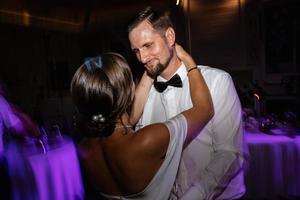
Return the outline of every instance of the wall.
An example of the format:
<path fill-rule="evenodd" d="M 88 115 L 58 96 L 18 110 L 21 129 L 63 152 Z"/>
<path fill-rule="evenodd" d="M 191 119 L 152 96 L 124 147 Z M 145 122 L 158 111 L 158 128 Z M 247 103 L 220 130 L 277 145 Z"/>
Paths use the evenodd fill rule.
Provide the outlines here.
<path fill-rule="evenodd" d="M 228 69 L 240 68 L 241 66 L 245 67 L 244 62 L 244 57 L 240 16 L 241 14 L 239 2 L 238 0 L 217 1 L 195 0 L 190 0 L 189 8 L 190 28 L 190 40 L 191 52 L 198 62 L 207 65 L 216 66 Z"/>
<path fill-rule="evenodd" d="M 132 62 L 136 62 L 134 56 L 128 47 L 126 29 L 122 27 L 107 26 L 98 31 L 90 32 L 71 32 L 54 31 L 47 29 L 40 29 L 33 27 L 27 27 L 0 23 L 0 42 L 2 50 L 0 56 L 1 63 L 0 72 L 0 79 L 6 84 L 11 101 L 17 105 L 41 124 L 56 123 L 70 129 L 74 109 L 69 92 L 70 81 L 75 71 L 82 63 L 84 58 L 94 56 L 106 51 L 113 51 L 120 52 Z M 138 74 L 137 70 L 133 70 L 134 74 Z M 143 67 L 138 68 L 143 70 Z"/>
<path fill-rule="evenodd" d="M 190 51 L 199 64 L 207 65 L 223 69 L 231 74 L 239 91 L 250 92 L 261 90 L 261 96 L 266 100 L 276 100 L 283 101 L 290 100 L 294 102 L 290 105 L 299 103 L 299 71 L 299 62 L 297 63 L 299 52 L 295 47 L 298 40 L 292 38 L 300 38 L 300 18 L 296 8 L 299 8 L 299 2 L 292 0 L 283 1 L 279 0 L 268 0 L 270 1 L 259 0 L 186 0 L 183 5 L 188 17 L 187 25 L 189 32 L 187 35 Z M 286 109 L 298 110 L 295 106 Z M 290 57 L 290 61 L 285 59 Z M 272 111 L 275 106 L 268 111 Z"/>
<path fill-rule="evenodd" d="M 44 116 L 63 118 L 64 114 L 70 115 L 69 110 L 66 114 L 57 103 L 63 103 L 69 96 L 69 81 L 75 70 L 80 65 L 80 54 L 78 40 L 78 36 L 70 33 L 54 32 L 32 28 L 13 26 L 14 25 L 1 24 L 0 29 L 1 34 L 0 41 L 2 50 L 0 56 L 1 60 L 0 79 L 7 85 L 7 91 L 11 101 L 19 106 L 38 121 L 43 122 Z M 44 104 L 50 99 L 56 99 L 57 105 L 50 108 Z M 47 109 L 48 113 L 43 112 Z"/>

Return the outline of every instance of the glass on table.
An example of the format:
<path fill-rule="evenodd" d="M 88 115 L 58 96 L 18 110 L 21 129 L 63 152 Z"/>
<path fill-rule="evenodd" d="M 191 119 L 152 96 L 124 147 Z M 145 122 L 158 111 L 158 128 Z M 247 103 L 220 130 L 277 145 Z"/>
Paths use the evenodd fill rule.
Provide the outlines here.
<path fill-rule="evenodd" d="M 61 133 L 60 129 L 58 125 L 54 124 L 55 125 L 49 125 L 41 128 L 42 136 L 41 134 L 40 140 L 44 145 L 46 149 L 46 151 L 50 150 L 51 148 L 55 148 L 60 146 L 63 142 L 64 139 L 62 134 Z"/>

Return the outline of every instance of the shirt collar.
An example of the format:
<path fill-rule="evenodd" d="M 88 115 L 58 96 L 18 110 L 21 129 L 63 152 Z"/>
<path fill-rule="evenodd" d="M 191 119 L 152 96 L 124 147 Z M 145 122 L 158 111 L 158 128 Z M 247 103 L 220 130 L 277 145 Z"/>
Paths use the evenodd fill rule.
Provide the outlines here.
<path fill-rule="evenodd" d="M 186 78 L 187 76 L 187 71 L 185 66 L 183 62 L 181 62 L 181 64 L 177 70 L 172 76 L 172 77 L 177 73 L 180 77 L 183 82 Z M 159 75 L 157 78 L 158 82 L 159 81 L 165 82 L 168 81 Z"/>

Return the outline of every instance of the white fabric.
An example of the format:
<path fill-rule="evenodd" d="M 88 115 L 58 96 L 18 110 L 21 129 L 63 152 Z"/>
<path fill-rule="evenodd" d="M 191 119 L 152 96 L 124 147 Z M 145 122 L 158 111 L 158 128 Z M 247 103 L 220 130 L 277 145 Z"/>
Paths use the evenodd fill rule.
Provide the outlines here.
<path fill-rule="evenodd" d="M 300 135 L 293 139 L 283 135 L 269 135 L 259 132 L 255 133 L 247 133 L 246 138 L 249 145 L 249 149 L 251 156 L 251 163 L 250 163 L 246 178 L 247 191 L 246 196 L 247 199 L 288 199 L 287 197 L 300 196 Z"/>
<path fill-rule="evenodd" d="M 101 193 L 99 194 L 109 199 L 131 199 L 140 200 L 138 199 L 147 200 L 166 200 L 169 196 L 175 181 L 176 175 L 180 161 L 182 153 L 183 144 L 185 140 L 187 132 L 187 122 L 184 116 L 180 114 L 164 123 L 168 128 L 170 135 L 170 139 L 166 155 L 163 163 L 147 187 L 140 193 L 124 197 L 108 195 Z"/>
<path fill-rule="evenodd" d="M 173 191 L 177 196 L 187 200 L 216 199 L 229 199 L 241 197 L 245 192 L 242 167 L 244 150 L 243 131 L 241 117 L 241 105 L 231 78 L 229 74 L 221 70 L 204 66 L 199 66 L 210 91 L 213 102 L 215 114 L 200 134 L 183 152 L 183 157 L 175 186 Z M 153 123 L 163 121 L 191 107 L 192 105 L 190 94 L 189 83 L 185 66 L 182 64 L 176 73 L 180 76 L 183 82 L 183 88 L 169 87 L 162 93 L 159 93 L 152 87 L 145 106 L 143 114 L 138 124 L 138 128 Z M 159 81 L 167 81 L 159 76 Z"/>

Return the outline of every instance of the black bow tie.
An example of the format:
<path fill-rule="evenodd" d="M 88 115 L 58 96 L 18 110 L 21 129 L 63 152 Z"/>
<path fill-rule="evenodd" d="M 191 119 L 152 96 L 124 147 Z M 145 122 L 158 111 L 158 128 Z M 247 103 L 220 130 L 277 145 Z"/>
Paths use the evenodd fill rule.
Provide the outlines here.
<path fill-rule="evenodd" d="M 182 82 L 180 76 L 177 74 L 175 74 L 169 81 L 165 82 L 158 82 L 157 79 L 157 77 L 154 82 L 154 86 L 157 91 L 161 93 L 162 92 L 170 85 L 171 86 L 178 87 L 182 87 Z"/>

